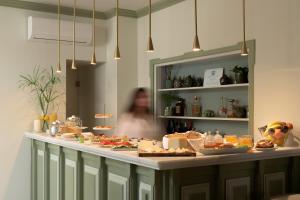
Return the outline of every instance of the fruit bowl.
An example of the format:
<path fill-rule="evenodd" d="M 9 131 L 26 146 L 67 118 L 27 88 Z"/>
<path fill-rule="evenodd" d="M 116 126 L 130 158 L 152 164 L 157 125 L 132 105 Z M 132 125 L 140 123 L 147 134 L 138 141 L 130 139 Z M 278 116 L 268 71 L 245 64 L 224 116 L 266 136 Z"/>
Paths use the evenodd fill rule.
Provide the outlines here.
<path fill-rule="evenodd" d="M 277 121 L 275 122 L 269 123 L 269 124 L 259 128 L 259 130 L 264 139 L 272 141 L 275 144 L 277 144 L 277 146 L 284 146 L 285 143 L 290 133 L 293 128 L 293 124 L 285 122 Z"/>

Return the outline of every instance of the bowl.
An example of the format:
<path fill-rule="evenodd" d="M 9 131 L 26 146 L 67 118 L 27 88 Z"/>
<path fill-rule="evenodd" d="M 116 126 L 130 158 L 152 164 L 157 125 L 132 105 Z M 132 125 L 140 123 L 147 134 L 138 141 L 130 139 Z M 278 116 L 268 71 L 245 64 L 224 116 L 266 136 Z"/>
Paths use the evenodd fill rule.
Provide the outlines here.
<path fill-rule="evenodd" d="M 267 125 L 259 128 L 259 130 L 261 134 L 264 139 L 272 141 L 275 144 L 280 147 L 283 147 L 285 144 L 288 138 L 289 134 L 291 134 L 291 129 L 287 127 L 287 126 L 283 124 L 283 125 L 278 124 L 277 126 L 275 125 Z"/>

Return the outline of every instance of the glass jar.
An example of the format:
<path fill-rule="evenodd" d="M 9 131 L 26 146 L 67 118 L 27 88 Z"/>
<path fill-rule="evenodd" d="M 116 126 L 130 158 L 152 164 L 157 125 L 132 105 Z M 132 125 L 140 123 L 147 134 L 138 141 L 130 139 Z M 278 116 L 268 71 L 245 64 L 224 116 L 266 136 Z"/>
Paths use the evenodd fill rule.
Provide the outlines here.
<path fill-rule="evenodd" d="M 68 117 L 65 123 L 66 126 L 69 127 L 80 127 L 82 126 L 81 119 L 78 117 L 74 115 L 70 116 L 72 117 Z"/>
<path fill-rule="evenodd" d="M 225 135 L 224 139 L 225 141 L 225 143 L 230 143 L 234 145 L 237 145 L 238 143 L 238 137 L 235 135 Z"/>
<path fill-rule="evenodd" d="M 214 137 L 211 133 L 212 132 L 208 132 L 208 134 L 205 139 L 204 144 L 204 148 L 215 148 L 216 146 L 215 138 Z"/>
<path fill-rule="evenodd" d="M 243 135 L 239 137 L 239 145 L 242 146 L 249 146 L 247 147 L 252 148 L 254 146 L 253 137 L 250 135 Z"/>
<path fill-rule="evenodd" d="M 223 138 L 219 131 L 216 131 L 216 135 L 214 137 L 216 145 L 217 146 L 219 146 L 223 144 L 224 142 Z"/>

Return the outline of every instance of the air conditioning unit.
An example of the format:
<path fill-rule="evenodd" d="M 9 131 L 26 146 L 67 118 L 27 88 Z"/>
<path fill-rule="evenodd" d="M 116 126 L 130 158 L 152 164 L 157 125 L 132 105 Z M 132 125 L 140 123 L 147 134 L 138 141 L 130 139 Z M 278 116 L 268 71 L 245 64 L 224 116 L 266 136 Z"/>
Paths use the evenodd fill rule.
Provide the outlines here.
<path fill-rule="evenodd" d="M 37 17 L 29 16 L 28 19 L 28 40 L 34 41 L 55 42 L 58 40 L 58 23 L 56 19 L 53 19 Z M 77 45 L 90 45 L 92 41 L 92 24 L 88 23 L 82 23 L 76 22 L 76 37 L 75 41 Z M 73 22 L 71 21 L 61 20 L 61 43 L 73 44 Z"/>

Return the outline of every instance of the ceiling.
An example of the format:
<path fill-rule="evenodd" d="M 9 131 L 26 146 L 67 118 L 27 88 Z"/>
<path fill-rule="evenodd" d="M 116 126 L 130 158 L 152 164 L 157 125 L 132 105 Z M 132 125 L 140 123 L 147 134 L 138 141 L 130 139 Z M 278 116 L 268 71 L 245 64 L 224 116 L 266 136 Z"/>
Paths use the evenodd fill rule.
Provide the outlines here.
<path fill-rule="evenodd" d="M 147 0 L 119 0 L 120 8 L 137 11 L 138 10 L 147 6 L 148 6 L 149 1 Z M 96 0 L 96 10 L 99 11 L 104 12 L 109 10 L 113 8 L 115 8 L 115 0 Z M 77 0 L 77 8 L 92 10 L 92 4 L 93 0 Z M 27 1 L 48 4 L 53 5 L 57 5 L 58 0 L 24 0 Z M 74 0 L 61 0 L 62 7 L 63 6 L 72 7 L 74 2 Z M 156 3 L 162 1 L 169 1 L 167 0 L 152 0 L 152 3 Z"/>

